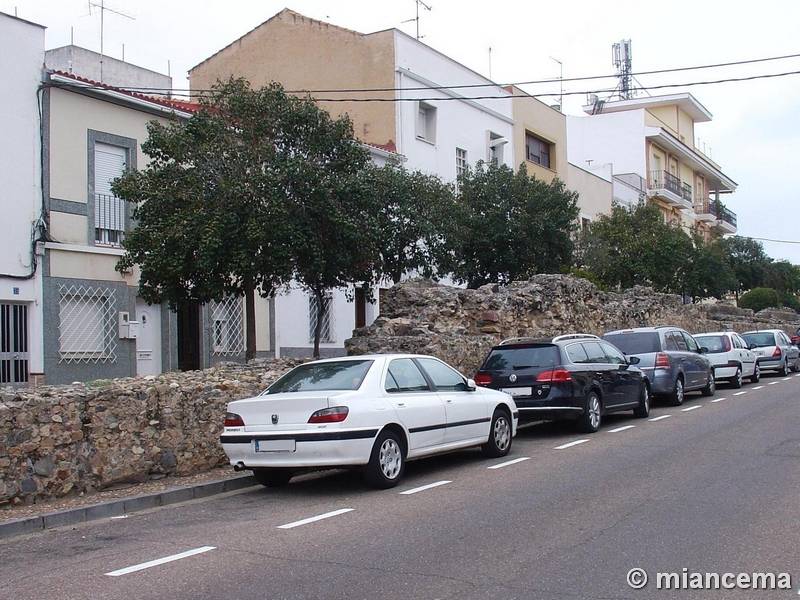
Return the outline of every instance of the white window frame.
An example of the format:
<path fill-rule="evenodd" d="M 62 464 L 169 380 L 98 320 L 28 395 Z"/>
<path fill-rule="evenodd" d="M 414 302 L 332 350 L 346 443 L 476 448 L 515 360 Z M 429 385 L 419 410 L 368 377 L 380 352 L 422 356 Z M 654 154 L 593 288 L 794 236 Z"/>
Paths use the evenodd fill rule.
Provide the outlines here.
<path fill-rule="evenodd" d="M 436 131 L 437 111 L 436 107 L 420 100 L 417 104 L 416 129 L 416 135 L 417 139 L 434 144 L 436 143 Z"/>

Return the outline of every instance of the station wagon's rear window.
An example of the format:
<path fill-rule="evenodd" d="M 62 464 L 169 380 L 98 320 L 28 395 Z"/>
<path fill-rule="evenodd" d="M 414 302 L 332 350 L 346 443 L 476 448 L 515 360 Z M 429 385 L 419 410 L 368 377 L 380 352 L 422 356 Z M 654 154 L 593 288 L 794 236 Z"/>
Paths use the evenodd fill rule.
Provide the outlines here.
<path fill-rule="evenodd" d="M 274 394 L 290 392 L 317 391 L 340 391 L 357 390 L 360 386 L 373 361 L 369 360 L 350 360 L 344 361 L 317 363 L 307 363 L 297 367 L 279 379 L 263 393 L 266 394 Z"/>
<path fill-rule="evenodd" d="M 483 365 L 482 370 L 505 370 L 556 366 L 559 362 L 558 348 L 553 345 L 544 345 L 529 347 L 510 347 L 493 349 Z"/>
<path fill-rule="evenodd" d="M 614 345 L 626 355 L 631 355 L 651 353 L 660 351 L 658 332 L 632 332 L 630 333 L 624 333 L 608 335 L 604 336 L 604 339 Z"/>

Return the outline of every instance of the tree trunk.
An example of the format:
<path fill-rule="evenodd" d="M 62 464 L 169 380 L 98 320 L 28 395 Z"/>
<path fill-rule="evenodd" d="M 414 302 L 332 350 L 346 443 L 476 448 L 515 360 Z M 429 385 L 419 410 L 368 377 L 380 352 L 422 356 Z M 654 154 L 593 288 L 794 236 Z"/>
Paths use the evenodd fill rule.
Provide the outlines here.
<path fill-rule="evenodd" d="M 244 282 L 245 294 L 245 307 L 246 323 L 245 328 L 246 353 L 245 355 L 246 361 L 250 361 L 256 357 L 256 326 L 255 303 L 255 288 L 252 276 L 245 276 Z"/>
<path fill-rule="evenodd" d="M 315 326 L 314 345 L 313 358 L 320 358 L 320 343 L 321 331 L 324 315 L 325 317 L 325 305 L 323 301 L 323 296 L 322 289 L 316 286 L 312 289 L 317 303 L 317 318 Z"/>

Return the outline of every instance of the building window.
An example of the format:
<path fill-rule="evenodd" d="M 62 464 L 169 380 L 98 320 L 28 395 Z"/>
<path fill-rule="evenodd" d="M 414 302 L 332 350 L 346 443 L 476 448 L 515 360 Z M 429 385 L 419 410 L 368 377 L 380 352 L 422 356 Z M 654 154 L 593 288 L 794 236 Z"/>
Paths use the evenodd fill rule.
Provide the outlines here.
<path fill-rule="evenodd" d="M 210 308 L 211 319 L 212 351 L 213 355 L 236 355 L 244 353 L 244 324 L 242 302 L 242 298 L 231 296 L 220 302 L 212 302 Z"/>
<path fill-rule="evenodd" d="M 551 168 L 551 156 L 552 144 L 530 133 L 526 133 L 526 158 L 527 160 L 547 168 Z"/>
<path fill-rule="evenodd" d="M 109 288 L 99 288 L 79 286 L 59 286 L 59 342 L 60 362 L 68 361 L 94 363 L 116 361 L 116 318 L 114 291 Z"/>
<path fill-rule="evenodd" d="M 436 108 L 429 104 L 423 102 L 419 102 L 418 107 L 417 123 L 416 128 L 416 138 L 427 141 L 431 143 L 435 143 L 436 137 Z"/>
<path fill-rule="evenodd" d="M 97 142 L 94 148 L 94 207 L 95 241 L 96 245 L 121 246 L 125 231 L 126 221 L 126 205 L 125 201 L 115 196 L 111 189 L 111 182 L 124 173 L 127 162 L 127 148 Z"/>
<path fill-rule="evenodd" d="M 459 178 L 467 173 L 468 166 L 467 151 L 460 148 L 456 148 L 456 178 Z"/>
<path fill-rule="evenodd" d="M 333 334 L 333 316 L 332 312 L 333 304 L 333 298 L 329 295 L 323 295 L 322 300 L 324 312 L 321 325 L 320 338 L 320 342 L 335 342 Z M 317 323 L 317 317 L 319 309 L 316 297 L 312 295 L 309 298 L 309 341 L 313 342 L 315 338 L 315 331 Z"/>

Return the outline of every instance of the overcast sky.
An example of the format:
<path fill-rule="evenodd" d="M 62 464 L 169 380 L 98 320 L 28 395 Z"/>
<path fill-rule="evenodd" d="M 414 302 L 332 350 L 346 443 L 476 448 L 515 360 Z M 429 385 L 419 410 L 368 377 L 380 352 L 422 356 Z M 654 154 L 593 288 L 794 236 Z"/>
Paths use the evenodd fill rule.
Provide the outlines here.
<path fill-rule="evenodd" d="M 563 0 L 551 3 L 516 0 L 424 0 L 431 10 L 419 7 L 419 31 L 423 43 L 501 84 L 553 80 L 546 84 L 521 86 L 532 94 L 553 93 L 543 101 L 554 104 L 561 90 L 558 80 L 563 71 L 563 79 L 614 74 L 612 44 L 631 39 L 634 73 L 725 63 L 800 54 L 800 0 L 675 0 L 659 4 L 642 0 Z M 770 256 L 800 264 L 800 174 L 794 171 L 800 147 L 800 74 L 650 91 L 652 95 L 689 92 L 712 113 L 714 119 L 695 128 L 700 147 L 740 186 L 734 194 L 722 200 L 738 217 L 738 234 L 759 239 Z M 412 0 L 105 0 L 104 53 L 133 63 L 172 76 L 175 89 L 188 88 L 187 71 L 285 8 L 319 20 L 364 33 L 397 28 L 415 37 L 417 4 Z M 79 0 L 0 0 L 0 11 L 46 26 L 46 49 L 71 44 L 100 51 L 100 1 Z M 800 71 L 800 57 L 751 64 L 636 77 L 644 87 L 695 83 Z M 614 86 L 614 80 L 563 82 L 565 113 L 580 116 L 587 92 Z"/>

